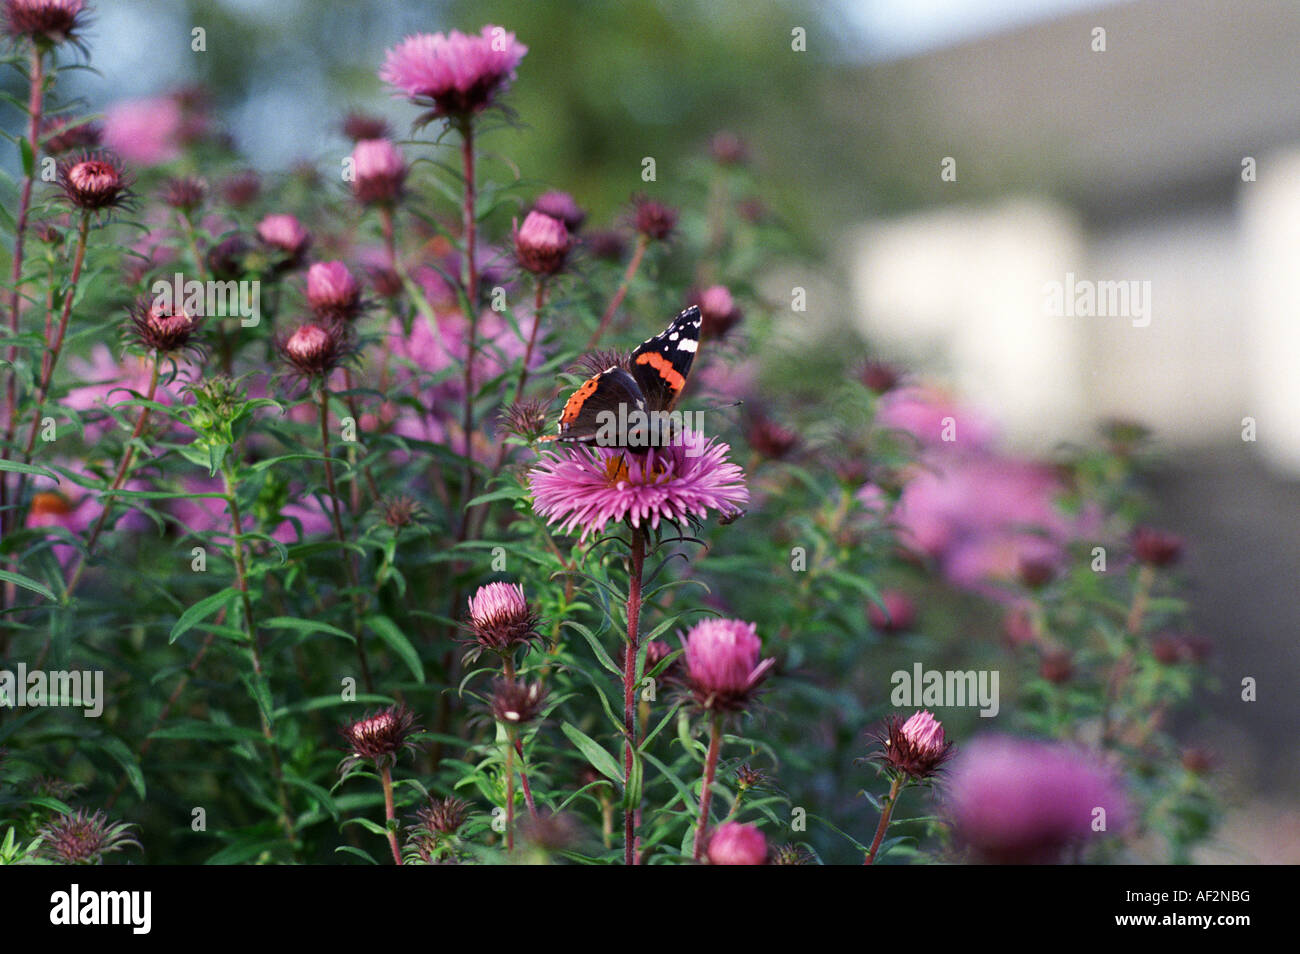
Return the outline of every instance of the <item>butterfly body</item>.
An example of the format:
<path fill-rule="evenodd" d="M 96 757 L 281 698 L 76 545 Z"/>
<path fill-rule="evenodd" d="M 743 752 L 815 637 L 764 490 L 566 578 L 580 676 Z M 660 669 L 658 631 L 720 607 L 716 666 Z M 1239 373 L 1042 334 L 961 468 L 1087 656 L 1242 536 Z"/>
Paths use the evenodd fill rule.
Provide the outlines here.
<path fill-rule="evenodd" d="M 632 352 L 627 368 L 614 365 L 589 378 L 569 397 L 561 414 L 558 431 L 553 440 L 622 448 L 635 452 L 642 452 L 671 440 L 675 429 L 680 430 L 681 422 L 673 417 L 673 409 L 686 383 L 698 346 L 701 323 L 700 308 L 693 306 L 678 314 L 662 333 L 646 340 Z"/>

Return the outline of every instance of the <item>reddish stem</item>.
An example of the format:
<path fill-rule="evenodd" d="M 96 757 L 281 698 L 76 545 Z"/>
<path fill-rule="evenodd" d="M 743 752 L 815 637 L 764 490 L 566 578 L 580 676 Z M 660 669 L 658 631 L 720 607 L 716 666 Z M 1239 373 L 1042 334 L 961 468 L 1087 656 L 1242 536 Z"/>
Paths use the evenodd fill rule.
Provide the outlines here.
<path fill-rule="evenodd" d="M 864 861 L 864 866 L 873 864 L 875 857 L 889 825 L 895 805 L 903 784 L 903 776 L 896 776 L 892 782 L 885 806 L 872 843 Z"/>
<path fill-rule="evenodd" d="M 135 426 L 125 448 L 114 479 L 109 488 L 110 493 L 120 489 L 124 484 L 134 456 L 134 444 L 142 435 L 150 413 L 148 405 L 154 401 L 160 377 L 161 365 L 161 356 L 154 351 L 150 382 L 146 397 L 146 406 L 142 407 Z M 77 565 L 68 582 L 66 596 L 70 598 L 80 581 L 87 561 L 92 554 L 99 538 L 103 531 L 112 508 L 113 500 L 107 500 L 87 542 L 85 552 L 79 556 Z"/>
<path fill-rule="evenodd" d="M 593 350 L 610 325 L 614 315 L 628 293 L 631 283 L 640 267 L 649 242 L 648 237 L 642 234 L 638 236 L 633 255 L 626 269 L 623 280 L 607 307 L 596 330 L 585 347 L 589 351 Z"/>
<path fill-rule="evenodd" d="M 700 812 L 696 828 L 692 859 L 698 862 L 702 857 L 707 829 L 712 796 L 712 790 L 720 751 L 722 716 L 718 713 L 714 713 L 711 718 L 710 739 L 705 765 L 700 802 Z"/>
<path fill-rule="evenodd" d="M 35 169 L 33 164 L 32 174 L 24 176 L 16 222 L 11 277 L 9 328 L 11 335 L 17 337 L 22 299 L 22 279 L 25 233 L 29 216 Z M 38 157 L 39 131 L 43 107 L 44 66 L 42 49 L 34 43 L 31 53 L 31 71 L 29 86 L 28 112 L 29 120 L 27 140 L 35 163 Z M 16 432 L 17 422 L 17 376 L 11 371 L 7 384 L 6 404 L 8 415 L 5 434 L 5 446 L 8 447 Z M 0 474 L 0 521 L 8 519 L 9 514 L 2 506 L 7 503 L 7 474 Z M 8 349 L 7 359 L 12 369 L 18 346 L 12 343 Z"/>
<path fill-rule="evenodd" d="M 463 499 L 466 503 L 473 497 L 474 475 L 472 456 L 472 434 L 474 422 L 474 365 L 477 348 L 479 277 L 476 264 L 476 196 L 473 129 L 472 120 L 466 119 L 461 124 L 464 185 L 463 218 L 463 280 L 469 313 L 466 317 L 469 324 L 469 335 L 464 376 L 465 401 L 463 421 L 466 468 Z M 468 520 L 468 512 L 462 515 L 463 522 Z"/>
<path fill-rule="evenodd" d="M 403 864 L 395 830 L 391 825 L 396 821 L 391 768 L 385 764 L 381 769 L 381 780 L 385 802 L 386 833 L 395 864 L 399 866 Z"/>
<path fill-rule="evenodd" d="M 625 843 L 624 860 L 627 865 L 636 865 L 636 808 L 629 796 L 637 735 L 636 730 L 637 711 L 635 702 L 636 668 L 639 649 L 639 622 L 642 594 L 642 580 L 644 564 L 644 536 L 641 528 L 633 528 L 632 533 L 629 576 L 629 590 L 627 602 L 627 634 L 624 664 L 624 719 L 625 741 L 624 787 L 624 825 Z"/>

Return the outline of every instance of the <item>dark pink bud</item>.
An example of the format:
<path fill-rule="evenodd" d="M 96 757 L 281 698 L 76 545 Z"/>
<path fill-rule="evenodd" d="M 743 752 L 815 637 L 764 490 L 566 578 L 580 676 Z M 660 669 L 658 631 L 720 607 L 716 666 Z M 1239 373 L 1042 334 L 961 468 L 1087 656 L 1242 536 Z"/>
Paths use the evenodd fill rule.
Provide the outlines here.
<path fill-rule="evenodd" d="M 58 168 L 59 180 L 65 197 L 75 206 L 86 211 L 96 211 L 121 205 L 127 195 L 128 180 L 123 165 L 109 153 L 85 154 L 78 158 L 61 163 Z"/>
<path fill-rule="evenodd" d="M 552 275 L 563 268 L 572 244 L 568 231 L 563 221 L 538 211 L 533 211 L 527 215 L 522 227 L 516 227 L 514 234 L 516 257 L 523 268 L 537 275 Z"/>
<path fill-rule="evenodd" d="M 713 285 L 700 290 L 693 298 L 695 303 L 699 305 L 701 312 L 703 333 L 707 338 L 719 339 L 723 337 L 743 319 L 743 312 L 735 303 L 729 289 L 722 285 Z"/>
<path fill-rule="evenodd" d="M 357 199 L 364 204 L 390 204 L 397 201 L 401 196 L 407 171 L 403 157 L 399 149 L 388 140 L 375 138 L 357 141 L 352 154 L 354 176 L 353 190 Z"/>
<path fill-rule="evenodd" d="M 677 211 L 661 203 L 642 196 L 634 198 L 634 218 L 636 231 L 651 239 L 661 241 L 667 239 L 676 227 L 678 216 Z"/>
<path fill-rule="evenodd" d="M 562 221 L 571 234 L 579 231 L 586 218 L 586 213 L 579 207 L 574 199 L 569 193 L 561 191 L 549 191 L 539 196 L 533 205 L 533 210 Z"/>
<path fill-rule="evenodd" d="M 1167 532 L 1144 526 L 1136 529 L 1133 536 L 1133 546 L 1135 554 L 1140 561 L 1148 565 L 1159 568 L 1170 566 L 1177 562 L 1181 557 L 1184 546 L 1183 538 Z"/>
<path fill-rule="evenodd" d="M 309 323 L 299 327 L 285 340 L 278 345 L 281 353 L 297 373 L 305 377 L 313 377 L 326 374 L 337 366 L 346 354 L 346 342 L 341 327 L 335 324 L 324 325 Z"/>
<path fill-rule="evenodd" d="M 318 316 L 330 320 L 349 320 L 356 317 L 361 307 L 361 288 L 344 262 L 332 261 L 313 264 L 308 270 L 306 295 L 309 306 Z"/>
<path fill-rule="evenodd" d="M 277 213 L 265 216 L 257 226 L 257 235 L 264 244 L 283 253 L 287 257 L 282 267 L 291 268 L 300 263 L 312 241 L 310 235 L 294 215 Z"/>

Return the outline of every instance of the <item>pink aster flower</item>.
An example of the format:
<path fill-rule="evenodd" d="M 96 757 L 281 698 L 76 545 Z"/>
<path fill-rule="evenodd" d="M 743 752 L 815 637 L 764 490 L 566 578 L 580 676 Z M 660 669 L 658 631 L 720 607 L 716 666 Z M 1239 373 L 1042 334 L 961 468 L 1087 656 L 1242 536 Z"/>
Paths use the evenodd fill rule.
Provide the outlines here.
<path fill-rule="evenodd" d="M 109 107 L 104 118 L 102 140 L 106 147 L 125 161 L 136 166 L 154 166 L 179 157 L 183 118 L 181 106 L 172 97 L 155 97 L 122 102 Z"/>
<path fill-rule="evenodd" d="M 58 44 L 70 40 L 79 41 L 79 33 L 85 11 L 85 0 L 4 0 L 2 13 L 4 30 L 12 37 L 27 37 L 42 43 Z"/>
<path fill-rule="evenodd" d="M 728 459 L 729 445 L 686 430 L 672 445 L 651 448 L 641 456 L 615 448 L 567 445 L 557 451 L 546 451 L 528 476 L 536 511 L 567 533 L 581 527 L 583 540 L 613 522 L 629 521 L 633 527 L 657 529 L 661 521 L 677 522 L 695 516 L 703 519 L 711 509 L 733 516 L 749 498 L 742 468 Z"/>
<path fill-rule="evenodd" d="M 946 813 L 953 823 L 955 836 L 981 860 L 994 863 L 1049 863 L 1059 860 L 1065 847 L 1103 838 L 1124 828 L 1129 808 L 1119 781 L 1089 752 L 1068 745 L 993 735 L 981 737 L 968 744 L 955 761 L 947 782 Z M 1097 810 L 1104 809 L 1105 830 L 1095 830 L 1101 815 Z"/>
<path fill-rule="evenodd" d="M 516 41 L 514 34 L 499 26 L 485 25 L 478 35 L 467 35 L 454 30 L 447 34 L 418 34 L 410 36 L 388 51 L 378 77 L 418 103 L 430 106 L 433 116 L 464 117 L 487 108 L 508 88 L 527 49 Z"/>
<path fill-rule="evenodd" d="M 765 836 L 756 826 L 735 822 L 726 822 L 718 827 L 709 840 L 707 854 L 710 865 L 762 865 L 767 861 L 768 849 Z"/>
<path fill-rule="evenodd" d="M 701 708 L 716 710 L 743 709 L 776 661 L 772 658 L 759 661 L 763 645 L 756 633 L 756 624 L 733 619 L 710 618 L 695 624 L 683 640 L 688 685 Z"/>

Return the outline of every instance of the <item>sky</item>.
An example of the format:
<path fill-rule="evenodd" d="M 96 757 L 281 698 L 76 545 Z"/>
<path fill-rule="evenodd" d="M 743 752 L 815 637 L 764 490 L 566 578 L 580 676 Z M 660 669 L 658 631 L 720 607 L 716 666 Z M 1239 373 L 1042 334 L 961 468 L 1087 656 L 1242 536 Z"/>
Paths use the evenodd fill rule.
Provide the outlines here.
<path fill-rule="evenodd" d="M 1002 31 L 1036 21 L 1065 15 L 1086 9 L 1104 7 L 1116 0 L 840 0 L 840 5 L 855 30 L 863 37 L 862 55 L 863 61 L 883 61 L 908 56 Z"/>

